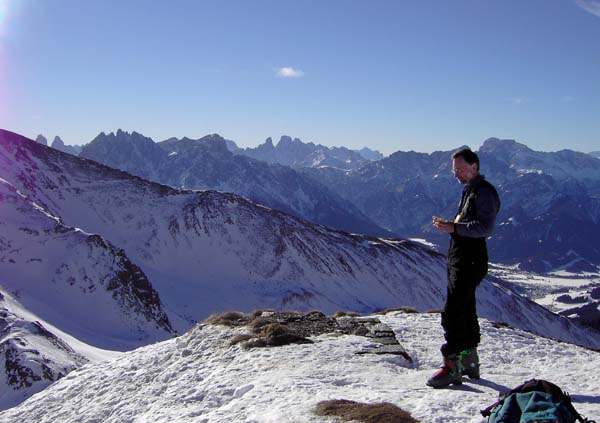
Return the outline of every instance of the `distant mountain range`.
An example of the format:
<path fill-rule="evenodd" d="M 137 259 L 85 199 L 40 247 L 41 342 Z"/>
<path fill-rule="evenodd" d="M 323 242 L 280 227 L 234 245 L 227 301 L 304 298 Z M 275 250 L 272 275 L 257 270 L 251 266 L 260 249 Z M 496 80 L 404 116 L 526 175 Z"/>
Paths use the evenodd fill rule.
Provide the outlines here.
<path fill-rule="evenodd" d="M 448 238 L 432 231 L 430 221 L 432 215 L 453 216 L 461 188 L 449 172 L 451 151 L 440 151 L 429 154 L 399 151 L 387 157 L 367 149 L 361 153 L 344 148 L 330 148 L 285 136 L 275 145 L 270 138 L 256 148 L 239 149 L 234 141 L 212 135 L 196 140 L 174 138 L 159 143 L 135 133 L 130 134 L 119 131 L 115 134 L 101 134 L 84 148 L 84 156 L 142 177 L 173 186 L 235 192 L 260 203 L 329 226 L 353 232 L 423 238 L 444 248 Z M 498 187 L 502 201 L 497 230 L 490 244 L 492 261 L 518 265 L 526 270 L 540 271 L 562 268 L 574 271 L 595 270 L 600 263 L 600 249 L 595 241 L 600 235 L 600 172 L 597 151 L 587 154 L 566 150 L 551 153 L 534 151 L 516 141 L 490 138 L 481 146 L 482 173 Z M 245 155 L 261 161 L 250 161 Z"/>
<path fill-rule="evenodd" d="M 487 139 L 478 151 L 481 161 L 481 171 L 498 189 L 502 203 L 495 234 L 490 241 L 491 260 L 511 264 L 519 263 L 524 269 L 542 271 L 563 267 L 572 270 L 595 270 L 600 261 L 600 245 L 596 242 L 600 237 L 600 162 L 587 154 L 566 150 L 552 153 L 536 152 L 514 140 Z M 357 206 L 365 214 L 385 229 L 407 236 L 424 238 L 442 245 L 447 245 L 447 238 L 432 231 L 430 222 L 432 214 L 450 218 L 454 216 L 462 188 L 450 174 L 450 159 L 452 151 L 431 153 L 397 152 L 377 162 L 370 163 L 352 171 L 342 171 L 330 168 L 306 168 L 301 171 L 323 183 Z"/>
<path fill-rule="evenodd" d="M 277 164 L 270 164 L 241 155 L 234 155 L 227 147 L 226 140 L 218 135 L 210 135 L 197 140 L 174 138 L 158 143 L 136 132 L 129 133 L 120 130 L 115 133 L 101 134 L 83 148 L 80 157 L 87 158 L 150 180 L 175 187 L 197 189 L 210 189 L 235 193 L 262 204 L 323 225 L 356 233 L 367 233 L 373 235 L 389 236 L 393 234 L 376 225 L 350 202 L 340 197 L 337 193 L 319 182 L 288 167 Z"/>
<path fill-rule="evenodd" d="M 55 136 L 54 140 L 50 146 L 54 148 L 69 154 L 75 155 L 79 155 L 83 147 L 78 145 L 66 145 L 62 139 L 58 136 Z M 47 139 L 41 134 L 36 137 L 35 141 L 43 145 L 49 145 Z"/>
<path fill-rule="evenodd" d="M 131 349 L 189 329 L 193 323 L 211 313 L 231 309 L 249 311 L 259 308 L 306 310 L 318 309 L 330 314 L 338 309 L 365 312 L 407 304 L 421 310 L 440 308 L 445 293 L 445 268 L 443 256 L 410 241 L 375 238 L 332 230 L 263 206 L 231 193 L 177 189 L 156 183 L 39 144 L 11 132 L 0 130 L 0 332 L 0 361 L 12 364 L 1 373 L 0 406 L 12 406 L 88 359 L 89 348 L 81 348 L 81 342 L 100 348 Z M 600 348 L 598 335 L 548 311 L 491 279 L 481 285 L 477 308 L 483 317 L 590 347 Z"/>
<path fill-rule="evenodd" d="M 300 139 L 287 136 L 282 136 L 275 147 L 271 138 L 267 138 L 264 143 L 254 148 L 238 149 L 233 149 L 233 153 L 240 154 L 270 163 L 277 163 L 295 168 L 302 167 L 332 167 L 346 170 L 355 169 L 371 161 L 381 160 L 384 156 L 380 153 L 366 148 L 357 151 L 348 149 L 344 147 L 328 147 L 311 143 L 303 143 Z"/>

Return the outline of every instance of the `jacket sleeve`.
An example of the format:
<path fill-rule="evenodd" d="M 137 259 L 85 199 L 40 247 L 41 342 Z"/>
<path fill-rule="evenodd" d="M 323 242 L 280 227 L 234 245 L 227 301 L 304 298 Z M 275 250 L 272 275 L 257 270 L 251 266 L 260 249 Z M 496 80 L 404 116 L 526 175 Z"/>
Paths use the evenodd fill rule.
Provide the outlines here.
<path fill-rule="evenodd" d="M 491 236 L 495 225 L 496 217 L 500 207 L 500 203 L 498 195 L 493 187 L 481 187 L 477 193 L 475 204 L 476 206 L 476 216 L 474 220 L 463 222 L 459 222 L 455 223 L 455 230 L 458 235 L 470 238 L 479 238 Z"/>

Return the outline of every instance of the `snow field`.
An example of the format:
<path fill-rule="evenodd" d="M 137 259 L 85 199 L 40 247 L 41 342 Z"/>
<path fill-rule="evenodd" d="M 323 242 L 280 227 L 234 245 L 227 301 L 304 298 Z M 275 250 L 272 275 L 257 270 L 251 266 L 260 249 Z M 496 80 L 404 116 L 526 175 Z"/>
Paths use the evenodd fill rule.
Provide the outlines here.
<path fill-rule="evenodd" d="M 484 422 L 478 411 L 494 402 L 498 393 L 534 377 L 548 379 L 572 394 L 578 411 L 589 418 L 597 418 L 600 413 L 600 383 L 595 372 L 600 368 L 600 353 L 546 339 L 518 330 L 496 327 L 482 318 L 482 343 L 480 349 L 483 379 L 476 381 L 466 379 L 462 386 L 438 390 L 427 387 L 424 383 L 440 364 L 439 347 L 442 337 L 438 314 L 408 314 L 397 313 L 378 317 L 393 328 L 415 363 L 410 363 L 398 356 L 353 354 L 372 344 L 367 337 L 324 335 L 313 339 L 316 343 L 246 351 L 237 346 L 229 347 L 229 339 L 240 330 L 208 326 L 197 326 L 181 337 L 125 353 L 112 361 L 84 366 L 17 407 L 0 413 L 0 422 L 9 423 L 26 421 L 96 423 L 192 422 L 197 423 L 233 422 L 255 423 L 335 421 L 312 415 L 312 411 L 319 400 L 346 399 L 370 403 L 386 401 L 401 407 L 423 422 Z"/>

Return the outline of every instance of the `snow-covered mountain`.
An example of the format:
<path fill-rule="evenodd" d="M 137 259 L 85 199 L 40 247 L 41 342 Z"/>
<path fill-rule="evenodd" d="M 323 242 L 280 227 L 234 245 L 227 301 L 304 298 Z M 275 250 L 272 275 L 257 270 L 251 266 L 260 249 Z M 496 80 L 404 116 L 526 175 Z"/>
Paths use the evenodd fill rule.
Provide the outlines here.
<path fill-rule="evenodd" d="M 584 416 L 597 419 L 600 407 L 600 383 L 597 378 L 600 356 L 597 352 L 539 337 L 523 331 L 499 326 L 481 318 L 483 341 L 479 349 L 482 366 L 482 378 L 478 380 L 465 379 L 463 385 L 439 390 L 426 387 L 425 382 L 439 364 L 439 342 L 442 337 L 438 315 L 394 313 L 377 317 L 393 329 L 397 338 L 413 359 L 412 363 L 399 356 L 355 353 L 373 346 L 373 340 L 353 335 L 327 334 L 311 338 L 314 343 L 247 350 L 229 344 L 241 330 L 200 324 L 181 337 L 129 352 L 112 361 L 83 367 L 17 407 L 0 413 L 0 423 L 34 422 L 39 423 L 121 422 L 190 423 L 207 422 L 314 423 L 333 420 L 315 414 L 319 402 L 331 400 L 350 400 L 365 404 L 392 403 L 422 422 L 485 423 L 479 411 L 496 401 L 500 392 L 505 392 L 531 378 L 545 379 L 555 383 L 571 394 L 575 408 Z"/>
<path fill-rule="evenodd" d="M 101 134 L 83 149 L 81 157 L 88 158 L 147 179 L 175 187 L 198 189 L 211 189 L 236 193 L 252 200 L 317 223 L 351 232 L 366 233 L 373 235 L 392 235 L 374 224 L 352 204 L 318 182 L 284 166 L 264 163 L 241 155 L 235 155 L 229 151 L 223 138 L 215 134 L 197 140 L 172 138 L 156 144 L 149 138 L 135 132 L 129 133 L 120 130 L 116 133 Z"/>
<path fill-rule="evenodd" d="M 328 229 L 252 202 L 236 195 L 209 191 L 177 190 L 47 147 L 8 131 L 0 131 L 0 175 L 2 179 L 0 259 L 1 273 L 0 288 L 18 300 L 23 307 L 66 334 L 96 346 L 106 348 L 129 348 L 169 337 L 173 330 L 183 331 L 210 313 L 232 309 L 247 311 L 259 308 L 333 311 L 348 310 L 367 312 L 406 304 L 424 310 L 442 307 L 446 286 L 444 257 L 410 241 L 375 238 Z M 479 315 L 547 336 L 599 349 L 598 333 L 581 327 L 516 294 L 492 278 L 481 285 L 478 301 Z"/>
<path fill-rule="evenodd" d="M 600 264 L 600 248 L 595 240 L 600 239 L 600 162 L 586 154 L 565 150 L 554 153 L 536 152 L 514 141 L 490 138 L 479 149 L 483 174 L 498 188 L 502 203 L 497 230 L 490 245 L 492 260 L 511 264 L 520 263 L 523 268 L 541 270 L 572 265 L 574 270 Z M 448 240 L 431 230 L 431 215 L 453 217 L 461 189 L 450 173 L 450 159 L 452 151 L 428 154 L 411 152 L 397 152 L 378 162 L 371 163 L 352 171 L 341 171 L 334 169 L 303 169 L 304 173 L 311 175 L 357 206 L 361 211 L 381 226 L 404 236 L 424 238 L 444 246 Z"/>
<path fill-rule="evenodd" d="M 275 146 L 271 137 L 267 138 L 264 143 L 254 148 L 240 149 L 236 154 L 242 154 L 264 162 L 281 164 L 295 168 L 308 167 L 331 167 L 348 170 L 357 168 L 373 159 L 364 156 L 377 157 L 378 152 L 374 152 L 366 148 L 360 151 L 351 150 L 344 147 L 328 147 L 321 145 L 316 145 L 310 142 L 306 144 L 297 138 L 292 139 L 290 136 L 283 135 Z"/>
<path fill-rule="evenodd" d="M 331 230 L 254 203 L 236 195 L 209 191 L 177 190 L 141 179 L 96 163 L 40 146 L 23 137 L 3 131 L 0 140 L 1 177 L 15 182 L 15 188 L 50 215 L 59 217 L 61 224 L 89 233 L 100 234 L 105 242 L 117 246 L 143 273 L 157 291 L 175 328 L 186 329 L 178 317 L 195 320 L 225 308 L 248 310 L 257 307 L 319 309 L 329 313 L 342 308 L 366 312 L 402 304 L 414 306 L 421 310 L 439 307 L 444 297 L 446 276 L 443 256 L 410 241 L 382 239 Z M 503 287 L 487 283 L 482 289 L 480 309 L 484 316 L 530 330 L 543 330 L 571 340 L 586 343 L 585 336 L 573 329 L 570 334 L 557 334 L 568 323 L 525 299 L 508 295 Z"/>
<path fill-rule="evenodd" d="M 600 151 L 596 151 L 588 153 L 594 157 L 599 158 L 600 158 Z"/>

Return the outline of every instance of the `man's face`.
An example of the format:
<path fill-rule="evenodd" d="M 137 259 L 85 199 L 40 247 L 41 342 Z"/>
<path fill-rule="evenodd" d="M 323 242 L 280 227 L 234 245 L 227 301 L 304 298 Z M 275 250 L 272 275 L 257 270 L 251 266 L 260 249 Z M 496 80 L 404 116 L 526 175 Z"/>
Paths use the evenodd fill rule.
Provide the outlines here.
<path fill-rule="evenodd" d="M 462 157 L 458 157 L 452 160 L 452 171 L 456 179 L 462 184 L 468 184 L 474 177 L 478 175 L 478 172 L 476 163 L 468 164 Z"/>

